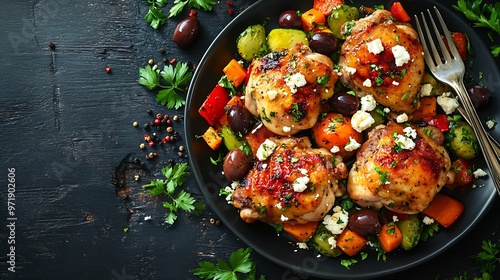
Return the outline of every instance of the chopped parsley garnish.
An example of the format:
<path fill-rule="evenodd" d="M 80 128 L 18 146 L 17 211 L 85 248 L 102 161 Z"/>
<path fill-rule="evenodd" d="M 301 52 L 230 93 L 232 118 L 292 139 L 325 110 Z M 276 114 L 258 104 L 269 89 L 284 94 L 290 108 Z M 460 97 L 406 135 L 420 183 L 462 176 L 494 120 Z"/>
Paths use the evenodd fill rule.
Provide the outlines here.
<path fill-rule="evenodd" d="M 388 183 L 389 181 L 389 172 L 387 171 L 382 171 L 379 166 L 375 167 L 374 170 L 378 173 L 380 177 L 381 185 L 384 185 Z"/>

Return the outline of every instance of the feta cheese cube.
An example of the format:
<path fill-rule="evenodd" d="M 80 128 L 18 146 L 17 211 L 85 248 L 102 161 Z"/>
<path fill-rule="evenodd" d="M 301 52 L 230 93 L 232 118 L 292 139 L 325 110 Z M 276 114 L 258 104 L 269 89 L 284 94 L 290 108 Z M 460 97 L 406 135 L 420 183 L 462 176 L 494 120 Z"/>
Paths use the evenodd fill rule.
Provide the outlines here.
<path fill-rule="evenodd" d="M 367 112 L 374 110 L 376 107 L 377 103 L 374 98 L 373 95 L 366 95 L 362 97 L 361 96 L 360 102 L 361 106 L 361 110 Z"/>
<path fill-rule="evenodd" d="M 395 59 L 395 63 L 398 67 L 403 65 L 409 61 L 410 59 L 410 55 L 406 49 L 406 48 L 400 45 L 397 45 L 391 48 L 391 49 Z"/>
<path fill-rule="evenodd" d="M 277 144 L 271 140 L 270 139 L 266 139 L 259 147 L 256 153 L 256 157 L 260 160 L 266 160 L 274 151 L 277 147 Z"/>
<path fill-rule="evenodd" d="M 369 128 L 375 121 L 371 115 L 367 112 L 360 110 L 358 110 L 351 118 L 351 124 L 352 126 L 356 131 L 361 132 Z"/>
<path fill-rule="evenodd" d="M 372 41 L 367 43 L 367 47 L 369 52 L 374 54 L 378 54 L 382 52 L 384 49 L 384 48 L 380 39 L 378 38 Z"/>

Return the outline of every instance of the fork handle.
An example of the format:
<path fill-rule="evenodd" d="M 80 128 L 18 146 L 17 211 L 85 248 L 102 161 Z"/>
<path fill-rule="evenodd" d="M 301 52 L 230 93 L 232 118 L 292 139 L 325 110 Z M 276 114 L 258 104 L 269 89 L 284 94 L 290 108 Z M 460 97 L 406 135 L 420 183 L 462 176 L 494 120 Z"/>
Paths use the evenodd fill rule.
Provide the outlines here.
<path fill-rule="evenodd" d="M 451 85 L 457 93 L 461 103 L 464 107 L 472 128 L 478 139 L 479 144 L 484 156 L 485 160 L 490 171 L 490 175 L 494 183 L 498 193 L 500 194 L 500 168 L 499 155 L 492 146 L 488 138 L 487 133 L 482 124 L 474 108 L 469 96 L 461 78 L 456 83 L 452 83 Z"/>

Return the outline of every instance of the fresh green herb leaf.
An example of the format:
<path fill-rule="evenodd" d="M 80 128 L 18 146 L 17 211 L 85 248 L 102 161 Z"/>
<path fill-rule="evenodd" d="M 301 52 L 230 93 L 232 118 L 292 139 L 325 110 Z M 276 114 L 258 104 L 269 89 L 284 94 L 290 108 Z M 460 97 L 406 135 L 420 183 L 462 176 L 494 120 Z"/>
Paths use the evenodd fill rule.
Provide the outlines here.
<path fill-rule="evenodd" d="M 256 267 L 250 256 L 252 251 L 251 248 L 241 248 L 232 253 L 229 259 L 229 263 L 219 258 L 216 263 L 206 262 L 200 262 L 198 268 L 193 269 L 193 274 L 203 279 L 216 279 L 233 280 L 246 279 L 253 280 L 257 279 L 261 280 L 265 280 L 265 278 L 262 274 L 258 279 L 256 275 Z"/>
<path fill-rule="evenodd" d="M 158 29 L 158 28 L 166 23 L 167 17 L 160 8 L 164 6 L 166 2 L 166 0 L 160 0 L 158 1 L 147 1 L 151 4 L 149 8 L 148 12 L 144 18 L 146 22 L 148 22 L 153 29 Z"/>
<path fill-rule="evenodd" d="M 483 4 L 481 0 L 458 0 L 457 5 L 453 5 L 453 8 L 458 11 L 463 13 L 473 24 L 476 27 L 480 27 L 490 29 L 500 35 L 500 2 L 496 2 L 494 5 L 487 3 Z M 500 56 L 500 45 L 495 45 L 491 47 L 491 53 L 496 57 Z"/>
<path fill-rule="evenodd" d="M 174 65 L 166 65 L 162 71 L 153 68 L 149 65 L 139 69 L 139 78 L 138 83 L 150 90 L 160 88 L 156 96 L 156 101 L 170 109 L 178 109 L 185 104 L 185 98 L 179 94 L 186 92 L 186 87 L 190 81 L 193 75 L 188 66 L 187 63 L 181 63 L 181 62 Z M 163 78 L 164 83 L 161 82 Z"/>
<path fill-rule="evenodd" d="M 161 169 L 161 173 L 165 176 L 165 179 L 154 179 L 148 184 L 141 186 L 145 189 L 148 189 L 148 193 L 149 193 L 155 196 L 159 196 L 163 195 L 167 197 L 168 201 L 163 201 L 163 207 L 170 211 L 164 222 L 171 224 L 173 224 L 177 218 L 177 212 L 181 210 L 198 215 L 205 209 L 205 205 L 202 202 L 196 201 L 192 195 L 184 190 L 178 190 L 179 187 L 183 185 L 189 174 L 186 170 L 187 168 L 187 163 L 179 163 L 181 164 L 168 165 Z"/>
<path fill-rule="evenodd" d="M 340 263 L 342 263 L 340 264 L 348 269 L 350 269 L 350 267 L 354 264 L 358 262 L 356 259 L 342 259 Z"/>
<path fill-rule="evenodd" d="M 205 11 L 211 11 L 213 7 L 217 2 L 214 0 L 175 0 L 173 5 L 170 9 L 168 14 L 168 18 L 174 17 L 180 14 L 183 10 L 185 6 L 189 4 L 193 9 L 201 9 Z"/>

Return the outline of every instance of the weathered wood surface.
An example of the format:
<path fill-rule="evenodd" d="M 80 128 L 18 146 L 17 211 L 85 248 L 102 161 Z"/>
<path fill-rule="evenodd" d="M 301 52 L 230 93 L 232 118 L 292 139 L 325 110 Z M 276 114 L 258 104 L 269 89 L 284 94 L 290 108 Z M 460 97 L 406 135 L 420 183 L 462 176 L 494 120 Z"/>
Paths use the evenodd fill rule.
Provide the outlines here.
<path fill-rule="evenodd" d="M 185 144 L 182 138 L 159 150 L 160 156 L 154 161 L 143 160 L 145 153 L 138 148 L 144 130 L 132 127 L 133 122 L 146 123 L 152 119 L 145 110 L 182 116 L 182 112 L 169 111 L 156 103 L 153 96 L 137 84 L 137 68 L 145 65 L 150 57 L 160 62 L 164 57 L 197 63 L 212 40 L 234 16 L 228 15 L 225 1 L 220 2 L 212 13 L 199 12 L 203 30 L 196 46 L 184 51 L 177 50 L 170 37 L 179 18 L 170 20 L 166 28 L 154 32 L 143 20 L 148 7 L 145 1 L 137 0 L 72 1 L 66 0 L 26 0 L 22 1 L 3 1 L 0 10 L 1 91 L 0 95 L 1 197 L 0 222 L 7 225 L 7 168 L 15 168 L 16 187 L 15 192 L 15 249 L 16 273 L 8 272 L 9 232 L 4 225 L 0 231 L 0 279 L 195 279 L 191 271 L 199 261 L 213 261 L 217 258 L 227 259 L 232 251 L 245 246 L 222 225 L 211 224 L 209 219 L 216 218 L 208 209 L 202 217 L 181 215 L 174 226 L 163 223 L 165 211 L 156 199 L 144 194 L 140 186 L 155 175 L 168 160 L 185 161 L 175 148 Z M 481 239 L 496 239 L 491 233 L 497 231 L 499 224 L 496 213 L 500 213 L 498 201 L 486 218 L 462 241 L 436 259 L 390 278 L 433 279 L 439 275 L 442 280 L 474 268 L 471 256 L 479 250 Z M 254 254 L 259 273 L 265 274 L 268 279 L 313 279 L 281 268 Z M 233 1 L 236 14 L 254 1 Z M 202 199 L 193 177 L 188 182 L 189 189 Z M 182 120 L 173 124 L 176 130 L 183 136 Z M 134 157 L 147 162 L 143 167 L 133 162 Z M 161 46 L 167 50 L 165 55 L 158 53 Z M 108 64 L 112 69 L 110 75 L 104 71 Z M 116 190 L 114 178 L 122 183 Z M 151 215 L 152 221 L 145 221 L 143 217 Z M 133 179 L 136 174 L 140 175 L 139 182 Z M 48 48 L 51 41 L 56 49 Z"/>

